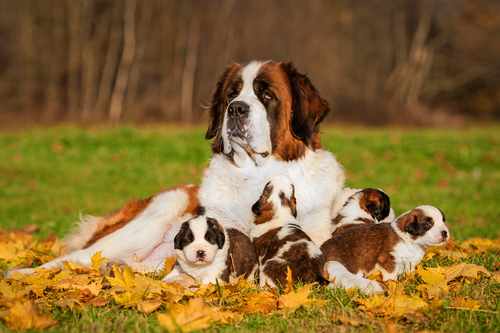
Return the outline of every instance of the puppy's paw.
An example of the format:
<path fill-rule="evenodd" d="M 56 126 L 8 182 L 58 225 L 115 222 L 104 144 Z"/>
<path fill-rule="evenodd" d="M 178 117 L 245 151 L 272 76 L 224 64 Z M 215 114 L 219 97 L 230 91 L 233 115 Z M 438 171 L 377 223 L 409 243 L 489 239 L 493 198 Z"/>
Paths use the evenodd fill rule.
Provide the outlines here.
<path fill-rule="evenodd" d="M 167 276 L 161 280 L 167 283 L 174 283 L 179 284 L 183 287 L 187 289 L 191 287 L 192 286 L 196 286 L 199 284 L 198 283 L 194 278 L 187 274 L 183 273 L 183 274 L 172 276 Z"/>
<path fill-rule="evenodd" d="M 100 275 L 112 277 L 115 277 L 113 270 L 113 265 L 115 265 L 123 272 L 127 265 L 123 260 L 119 259 L 113 259 L 115 260 L 110 260 L 106 262 L 101 263 L 99 270 Z"/>

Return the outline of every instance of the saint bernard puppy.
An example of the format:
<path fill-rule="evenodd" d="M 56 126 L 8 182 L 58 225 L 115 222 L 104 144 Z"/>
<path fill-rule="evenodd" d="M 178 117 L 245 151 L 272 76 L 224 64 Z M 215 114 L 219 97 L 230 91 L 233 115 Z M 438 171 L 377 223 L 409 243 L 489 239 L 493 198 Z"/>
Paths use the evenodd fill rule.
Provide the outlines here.
<path fill-rule="evenodd" d="M 338 286 L 350 287 L 357 285 L 362 291 L 380 293 L 385 291 L 378 282 L 363 279 L 378 270 L 381 272 L 383 280 L 394 280 L 406 273 L 413 271 L 423 258 L 428 247 L 441 246 L 449 240 L 449 232 L 445 222 L 444 214 L 436 207 L 424 205 L 407 212 L 391 223 L 382 223 L 376 224 L 372 223 L 355 225 L 338 233 L 322 244 L 321 249 L 326 261 L 325 269 Z"/>
<path fill-rule="evenodd" d="M 197 215 L 197 209 L 200 204 L 206 208 L 206 215 L 216 219 L 223 228 L 234 228 L 249 236 L 253 221 L 252 206 L 258 199 L 266 183 L 275 176 L 283 175 L 293 180 L 296 188 L 295 194 L 297 201 L 297 221 L 304 232 L 319 246 L 330 237 L 332 230 L 331 215 L 333 202 L 340 194 L 345 178 L 343 169 L 331 152 L 321 149 L 321 132 L 319 126 L 329 111 L 328 102 L 322 98 L 306 76 L 300 73 L 289 63 L 283 63 L 253 61 L 245 65 L 235 64 L 228 67 L 218 81 L 209 111 L 209 124 L 205 138 L 213 140 L 211 145 L 213 156 L 204 173 L 200 187 L 192 185 L 180 185 L 148 199 L 130 202 L 118 211 L 105 217 L 88 217 L 79 224 L 79 230 L 67 237 L 65 244 L 71 253 L 41 266 L 49 268 L 63 265 L 63 261 L 70 261 L 87 266 L 91 265 L 91 256 L 100 250 L 105 258 L 123 260 L 136 269 L 155 270 L 164 258 L 175 256 L 174 241 L 182 223 Z M 23 269 L 21 273 L 32 273 L 33 269 Z M 133 258 L 139 258 L 140 264 L 135 262 Z"/>
<path fill-rule="evenodd" d="M 327 286 L 330 282 L 323 277 L 323 272 L 325 261 L 320 249 L 302 229 L 296 219 L 297 213 L 297 202 L 294 194 L 295 190 L 290 180 L 283 176 L 277 176 L 267 183 L 260 198 L 252 207 L 255 217 L 252 229 L 251 236 L 259 262 L 259 281 L 261 286 L 268 285 L 272 287 L 286 286 L 287 266 L 291 270 L 293 282 L 308 282 L 317 281 Z"/>
<path fill-rule="evenodd" d="M 233 228 L 223 229 L 215 219 L 202 215 L 184 222 L 181 226 L 180 230 L 174 239 L 174 247 L 176 251 L 178 264 L 174 268 L 171 273 L 166 276 L 163 281 L 171 283 L 177 282 L 177 278 L 183 274 L 188 274 L 198 282 L 205 284 L 216 283 L 216 280 L 235 283 L 239 277 L 243 276 L 248 280 L 254 280 L 258 266 L 256 254 L 250 239 L 239 231 Z"/>
<path fill-rule="evenodd" d="M 360 190 L 347 189 L 343 191 L 349 193 L 350 195 L 339 210 L 332 222 L 334 227 L 332 236 L 333 235 L 354 225 L 370 223 L 391 222 L 394 220 L 394 212 L 390 204 L 389 196 L 382 190 L 374 188 L 367 188 Z"/>

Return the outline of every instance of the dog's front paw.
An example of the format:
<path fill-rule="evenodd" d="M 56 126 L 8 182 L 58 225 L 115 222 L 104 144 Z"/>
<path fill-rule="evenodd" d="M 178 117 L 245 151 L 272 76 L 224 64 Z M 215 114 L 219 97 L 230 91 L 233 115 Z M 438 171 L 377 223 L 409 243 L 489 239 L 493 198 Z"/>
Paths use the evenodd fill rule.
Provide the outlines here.
<path fill-rule="evenodd" d="M 119 259 L 113 259 L 115 260 L 111 260 L 101 263 L 99 270 L 100 275 L 112 277 L 115 277 L 113 269 L 113 265 L 115 265 L 123 272 L 127 265 L 123 260 Z"/>
<path fill-rule="evenodd" d="M 162 281 L 166 282 L 167 283 L 174 283 L 179 284 L 183 287 L 187 289 L 193 286 L 197 286 L 199 284 L 198 283 L 194 278 L 187 274 L 183 273 L 182 274 L 171 276 L 168 275 L 164 277 Z"/>

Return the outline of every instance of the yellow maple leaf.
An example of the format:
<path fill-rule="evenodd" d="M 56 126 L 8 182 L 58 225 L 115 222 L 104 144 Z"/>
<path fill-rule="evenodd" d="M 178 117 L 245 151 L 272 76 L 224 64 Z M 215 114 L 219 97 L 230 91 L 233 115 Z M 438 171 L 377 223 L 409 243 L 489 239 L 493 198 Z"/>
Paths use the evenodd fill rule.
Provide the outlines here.
<path fill-rule="evenodd" d="M 140 302 L 136 304 L 138 311 L 141 312 L 148 314 L 153 312 L 157 310 L 162 304 L 163 303 L 161 299 L 152 299 L 154 300 L 149 300 Z"/>
<path fill-rule="evenodd" d="M 127 307 L 134 306 L 138 303 L 143 302 L 144 298 L 148 291 L 147 289 L 131 289 L 131 290 L 119 293 L 114 293 L 114 299 L 117 304 Z"/>
<path fill-rule="evenodd" d="M 123 274 L 120 268 L 115 265 L 113 265 L 113 270 L 115 277 L 107 277 L 108 280 L 112 286 L 126 287 L 131 288 L 135 286 L 134 282 L 135 278 L 134 273 L 131 267 L 127 266 L 123 271 Z"/>
<path fill-rule="evenodd" d="M 157 313 L 157 318 L 160 325 L 170 331 L 174 331 L 189 332 L 198 329 L 204 329 L 209 327 L 211 319 L 212 319 L 211 312 L 205 305 L 203 298 L 199 297 L 191 300 L 182 305 L 178 304 L 172 305 L 167 314 Z"/>
<path fill-rule="evenodd" d="M 491 273 L 483 267 L 474 264 L 460 263 L 455 264 L 449 267 L 441 267 L 441 271 L 446 277 L 447 281 L 453 280 L 459 277 L 472 278 L 477 279 L 478 273 L 482 273 L 488 277 Z"/>
<path fill-rule="evenodd" d="M 0 281 L 0 292 L 3 296 L 4 297 L 14 299 L 17 295 L 19 293 L 14 292 L 13 288 L 8 283 L 4 281 Z"/>
<path fill-rule="evenodd" d="M 461 297 L 461 298 L 454 299 L 452 300 L 449 308 L 463 309 L 472 310 L 480 309 L 479 300 L 476 300 L 468 298 Z"/>
<path fill-rule="evenodd" d="M 294 312 L 301 306 L 305 307 L 316 306 L 320 307 L 324 305 L 329 302 L 322 300 L 313 298 L 309 300 L 309 297 L 312 291 L 311 289 L 316 284 L 308 284 L 299 288 L 295 291 L 293 291 L 278 298 L 278 306 L 281 311 L 279 312 L 286 315 Z"/>
<path fill-rule="evenodd" d="M 46 328 L 56 323 L 57 322 L 49 317 L 50 316 L 40 314 L 36 308 L 33 299 L 26 302 L 17 298 L 13 303 L 7 315 L 3 318 L 6 324 L 10 329 L 21 330 L 31 330 L 29 329 L 40 330 Z"/>
<path fill-rule="evenodd" d="M 258 293 L 246 293 L 239 303 L 243 303 L 243 305 L 237 306 L 236 309 L 242 313 L 247 314 L 255 313 L 266 314 L 274 310 L 278 310 L 278 297 L 275 295 L 267 291 L 262 291 Z"/>
<path fill-rule="evenodd" d="M 100 267 L 102 263 L 109 261 L 110 260 L 106 258 L 102 258 L 101 253 L 102 255 L 102 251 L 98 251 L 100 252 L 96 252 L 91 258 L 91 262 L 92 268 L 94 271 L 99 271 L 99 267 Z"/>
<path fill-rule="evenodd" d="M 293 284 L 292 272 L 288 265 L 287 267 L 286 280 L 287 281 L 286 286 L 284 290 L 285 293 L 288 293 L 293 290 Z"/>
<path fill-rule="evenodd" d="M 166 274 L 167 275 L 169 274 L 177 263 L 177 259 L 176 256 L 172 256 L 174 257 L 169 257 L 165 259 L 162 273 Z"/>

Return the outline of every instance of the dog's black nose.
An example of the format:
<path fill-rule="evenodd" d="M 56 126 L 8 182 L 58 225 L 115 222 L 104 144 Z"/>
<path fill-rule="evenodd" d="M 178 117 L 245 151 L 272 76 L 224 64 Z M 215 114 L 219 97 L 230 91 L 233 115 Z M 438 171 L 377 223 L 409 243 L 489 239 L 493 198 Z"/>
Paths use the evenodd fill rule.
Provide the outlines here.
<path fill-rule="evenodd" d="M 237 102 L 233 102 L 229 105 L 228 112 L 229 116 L 236 117 L 241 117 L 247 115 L 249 111 L 249 105 L 245 103 L 240 101 L 235 101 Z"/>
<path fill-rule="evenodd" d="M 447 237 L 447 231 L 444 231 L 444 229 L 441 233 L 442 237 L 445 238 Z"/>
<path fill-rule="evenodd" d="M 204 251 L 200 250 L 198 251 L 197 252 L 197 257 L 201 257 L 200 258 L 204 256 Z"/>

